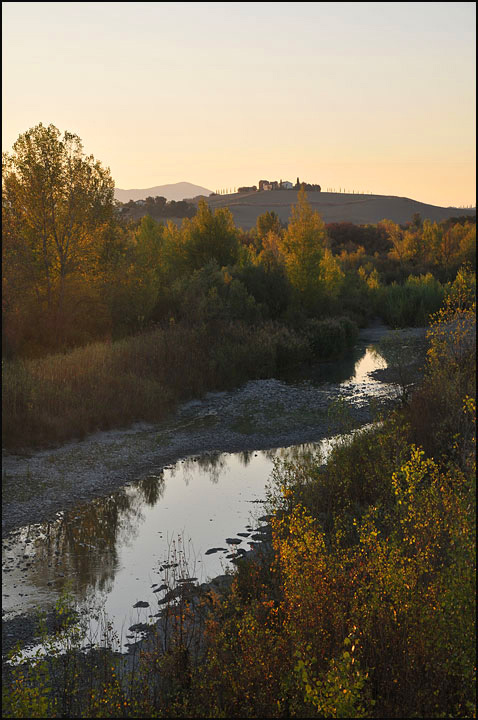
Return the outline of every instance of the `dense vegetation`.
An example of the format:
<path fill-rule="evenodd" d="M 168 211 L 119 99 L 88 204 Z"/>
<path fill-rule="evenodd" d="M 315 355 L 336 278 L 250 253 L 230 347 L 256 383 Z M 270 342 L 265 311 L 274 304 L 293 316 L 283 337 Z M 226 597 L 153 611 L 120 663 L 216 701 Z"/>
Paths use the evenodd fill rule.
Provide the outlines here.
<path fill-rule="evenodd" d="M 40 125 L 19 137 L 12 154 L 4 156 L 3 199 L 3 287 L 4 353 L 9 357 L 33 357 L 67 349 L 93 341 L 124 337 L 158 324 L 184 322 L 190 325 L 219 318 L 250 323 L 274 320 L 300 328 L 304 320 L 347 314 L 361 325 L 378 312 L 394 324 L 408 323 L 412 314 L 418 324 L 441 304 L 444 285 L 455 277 L 458 267 L 465 262 L 475 265 L 476 224 L 469 219 L 437 224 L 416 217 L 406 228 L 386 220 L 375 226 L 355 226 L 345 222 L 325 226 L 318 214 L 310 209 L 303 191 L 285 229 L 273 211 L 258 218 L 256 228 L 246 233 L 235 226 L 228 208 L 212 212 L 203 200 L 193 218 L 185 218 L 181 226 L 157 222 L 149 215 L 136 222 L 124 222 L 114 210 L 113 183 L 109 171 L 91 157 L 84 156 L 79 137 Z M 389 307 L 403 303 L 405 315 L 392 315 Z M 170 205 L 151 198 L 151 207 Z"/>
<path fill-rule="evenodd" d="M 476 462 L 475 458 L 476 336 L 474 289 L 471 274 L 460 272 L 429 332 L 429 350 L 424 381 L 408 402 L 384 419 L 383 424 L 364 430 L 337 446 L 325 467 L 318 456 L 277 464 L 270 490 L 272 544 L 252 561 L 242 559 L 228 591 L 208 594 L 195 605 L 188 596 L 166 608 L 170 629 L 167 641 L 160 635 L 131 675 L 122 673 L 114 656 L 103 651 L 86 665 L 79 654 L 53 655 L 39 664 L 27 663 L 9 671 L 4 696 L 4 715 L 14 717 L 476 717 L 475 576 Z M 75 647 L 74 625 L 69 646 Z M 67 606 L 59 610 L 68 617 Z"/>
<path fill-rule="evenodd" d="M 476 223 L 459 217 L 438 224 L 416 217 L 404 228 L 386 219 L 375 226 L 325 225 L 302 191 L 286 228 L 272 211 L 258 218 L 256 228 L 247 233 L 236 227 L 227 208 L 211 212 L 205 201 L 180 225 L 159 223 L 149 216 L 130 223 L 113 210 L 113 182 L 108 170 L 83 153 L 79 137 L 40 125 L 21 136 L 3 164 L 3 441 L 6 448 L 61 441 L 93 430 L 161 416 L 179 400 L 199 395 L 208 388 L 233 386 L 247 377 L 269 377 L 288 364 L 336 356 L 353 342 L 357 328 L 376 315 L 395 327 L 424 324 L 434 312 L 423 384 L 380 424 L 338 444 L 325 467 L 318 456 L 277 465 L 270 487 L 271 543 L 251 562 L 241 562 L 228 590 L 166 607 L 171 632 L 150 649 L 132 675 L 121 674 L 117 658 L 107 650 L 86 658 L 74 651 L 81 635 L 67 603 L 57 609 L 70 626 L 66 653 L 7 669 L 2 713 L 12 717 L 475 717 L 475 325 L 474 282 Z"/>
<path fill-rule="evenodd" d="M 115 211 L 111 173 L 91 156 L 85 156 L 79 137 L 41 124 L 20 136 L 11 153 L 4 156 L 2 217 L 3 221 L 3 442 L 6 447 L 60 441 L 95 429 L 121 425 L 140 418 L 158 419 L 177 400 L 253 377 L 274 373 L 289 362 L 323 359 L 339 354 L 354 341 L 355 329 L 377 315 L 392 326 L 423 325 L 441 304 L 461 264 L 476 265 L 476 223 L 459 217 L 439 224 L 416 218 L 404 228 L 386 219 L 375 226 L 355 226 L 348 223 L 325 224 L 309 206 L 303 189 L 286 228 L 272 211 L 259 217 L 255 228 L 247 233 L 236 227 L 229 209 L 211 211 L 204 200 L 193 217 L 185 217 L 180 227 L 171 222 L 164 224 L 147 215 L 136 221 L 127 221 Z M 157 198 L 148 204 L 164 210 L 168 204 Z"/>

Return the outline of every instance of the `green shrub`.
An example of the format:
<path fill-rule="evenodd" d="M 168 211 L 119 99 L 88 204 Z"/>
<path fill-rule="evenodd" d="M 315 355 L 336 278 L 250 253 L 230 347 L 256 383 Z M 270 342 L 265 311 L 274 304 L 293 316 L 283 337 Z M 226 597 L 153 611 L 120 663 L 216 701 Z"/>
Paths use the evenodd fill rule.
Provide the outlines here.
<path fill-rule="evenodd" d="M 352 346 L 356 339 L 358 333 L 358 329 L 355 323 L 348 318 L 329 318 L 331 319 L 320 320 L 312 319 L 305 322 L 305 334 L 309 341 L 313 355 L 317 358 L 324 359 L 335 357 L 339 355 Z"/>
<path fill-rule="evenodd" d="M 376 290 L 376 312 L 382 317 L 385 322 L 393 327 L 413 327 L 426 326 L 430 315 L 438 310 L 444 299 L 444 287 L 430 274 L 422 276 L 409 276 L 403 285 L 393 283 L 388 286 L 382 286 Z"/>

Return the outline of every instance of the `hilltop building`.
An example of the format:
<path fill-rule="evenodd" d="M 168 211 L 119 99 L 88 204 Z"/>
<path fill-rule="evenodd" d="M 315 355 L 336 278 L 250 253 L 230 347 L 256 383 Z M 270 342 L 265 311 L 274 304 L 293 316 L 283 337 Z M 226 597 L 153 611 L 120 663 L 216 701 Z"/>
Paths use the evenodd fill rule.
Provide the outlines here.
<path fill-rule="evenodd" d="M 282 180 L 278 181 L 271 181 L 264 179 L 259 180 L 258 186 L 245 186 L 237 188 L 239 193 L 261 191 L 269 191 L 282 189 L 283 190 L 298 190 L 303 186 L 306 190 L 315 191 L 321 191 L 321 186 L 317 184 L 303 183 L 297 177 L 297 181 L 295 185 L 291 182 Z"/>
<path fill-rule="evenodd" d="M 259 180 L 259 191 L 265 191 L 283 189 L 288 190 L 292 189 L 299 190 L 303 185 L 306 190 L 317 191 L 321 191 L 321 186 L 317 184 L 313 184 L 301 182 L 298 177 L 295 185 L 289 181 L 279 181 Z"/>
<path fill-rule="evenodd" d="M 302 183 L 299 179 L 299 177 L 297 177 L 297 181 L 294 187 L 294 189 L 298 190 L 302 188 L 302 186 L 305 190 L 310 191 L 316 191 L 320 192 L 321 190 L 321 186 L 317 184 L 306 183 L 302 181 Z"/>

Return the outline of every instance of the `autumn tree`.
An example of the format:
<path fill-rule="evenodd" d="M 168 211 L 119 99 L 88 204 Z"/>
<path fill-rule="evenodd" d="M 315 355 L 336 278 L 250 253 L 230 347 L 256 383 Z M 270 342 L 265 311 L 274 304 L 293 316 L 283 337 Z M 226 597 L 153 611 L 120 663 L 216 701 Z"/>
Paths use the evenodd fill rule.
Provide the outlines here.
<path fill-rule="evenodd" d="M 272 230 L 270 230 L 264 237 L 262 243 L 262 249 L 258 256 L 258 260 L 269 272 L 279 267 L 282 267 L 284 263 L 284 259 L 280 248 L 281 244 L 281 240 L 280 236 Z"/>
<path fill-rule="evenodd" d="M 164 226 L 156 221 L 147 214 L 142 219 L 135 235 L 133 262 L 130 274 L 130 278 L 134 288 L 130 295 L 137 325 L 140 326 L 148 320 L 158 300 L 161 284 L 163 234 Z"/>
<path fill-rule="evenodd" d="M 286 270 L 290 282 L 307 311 L 314 313 L 320 311 L 320 307 L 330 290 L 336 295 L 343 274 L 338 262 L 327 249 L 327 233 L 325 225 L 319 214 L 310 207 L 305 190 L 302 188 L 298 193 L 298 204 L 292 207 L 291 218 L 287 229 L 283 235 L 280 249 L 284 258 Z"/>
<path fill-rule="evenodd" d="M 18 305 L 24 293 L 36 304 L 39 316 L 49 328 L 52 342 L 57 345 L 63 343 L 66 327 L 65 309 L 70 282 L 88 277 L 98 253 L 97 233 L 112 217 L 114 184 L 109 171 L 91 156 L 85 156 L 80 138 L 69 131 L 63 134 L 53 125 L 45 126 L 40 124 L 19 136 L 13 147 L 13 152 L 4 154 L 3 197 L 2 209 L 4 257 L 4 290 L 7 294 L 7 305 Z"/>
<path fill-rule="evenodd" d="M 473 260 L 473 249 L 476 255 L 476 225 L 470 224 L 464 225 L 457 223 L 452 226 L 443 230 L 437 248 L 437 260 L 444 268 L 447 277 L 452 275 L 453 271 L 460 262 Z"/>
<path fill-rule="evenodd" d="M 398 224 L 391 220 L 385 219 L 379 223 L 382 230 L 386 231 L 387 238 L 391 246 L 391 249 L 389 253 L 390 257 L 398 261 L 402 265 L 407 258 L 407 243 L 405 239 L 405 233 Z"/>
<path fill-rule="evenodd" d="M 268 211 L 258 216 L 256 223 L 256 229 L 258 241 L 258 249 L 261 250 L 263 241 L 267 236 L 269 232 L 271 232 L 278 236 L 281 230 L 281 224 L 279 216 L 273 211 Z"/>
<path fill-rule="evenodd" d="M 474 268 L 476 268 L 476 224 L 472 223 L 468 223 L 465 226 L 465 232 L 460 241 L 461 260 L 464 262 L 468 262 Z"/>
<path fill-rule="evenodd" d="M 422 242 L 428 263 L 433 266 L 442 267 L 446 279 L 451 279 L 459 265 L 464 262 L 469 262 L 472 266 L 476 266 L 476 224 L 471 222 L 462 223 L 446 221 L 439 224 L 426 219 L 423 224 Z"/>
<path fill-rule="evenodd" d="M 327 237 L 325 225 L 318 213 L 313 211 L 308 202 L 306 193 L 302 188 L 298 193 L 298 202 L 296 206 L 292 206 L 291 218 L 287 229 L 283 236 L 282 249 L 289 278 L 293 287 L 305 293 L 314 290 L 319 280 L 319 272 L 320 262 L 323 256 Z"/>
<path fill-rule="evenodd" d="M 184 259 L 188 270 L 197 270 L 212 261 L 216 262 L 220 267 L 233 264 L 237 261 L 239 254 L 239 235 L 234 223 L 233 216 L 228 208 L 219 208 L 212 212 L 205 200 L 201 199 L 198 205 L 197 214 L 191 219 L 184 219 L 181 231 L 181 242 Z"/>

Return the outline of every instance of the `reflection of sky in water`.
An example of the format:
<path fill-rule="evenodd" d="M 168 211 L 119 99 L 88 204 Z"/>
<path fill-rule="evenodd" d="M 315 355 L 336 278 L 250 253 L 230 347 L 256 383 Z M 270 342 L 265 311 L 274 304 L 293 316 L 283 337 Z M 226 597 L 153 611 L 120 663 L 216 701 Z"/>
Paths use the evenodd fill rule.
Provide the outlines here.
<path fill-rule="evenodd" d="M 224 454 L 217 457 L 215 464 L 206 465 L 195 460 L 183 461 L 164 471 L 163 477 L 156 480 L 162 491 L 154 504 L 146 503 L 140 481 L 113 495 L 110 500 L 119 500 L 120 509 L 108 544 L 98 542 L 95 526 L 91 522 L 91 504 L 66 514 L 50 530 L 50 543 L 45 538 L 45 525 L 30 527 L 30 536 L 35 539 L 25 547 L 25 530 L 18 539 L 15 548 L 4 550 L 4 558 L 14 556 L 21 561 L 21 568 L 5 575 L 3 589 L 3 609 L 18 612 L 30 607 L 46 606 L 59 587 L 68 579 L 72 580 L 80 597 L 88 593 L 88 588 L 95 587 L 106 601 L 105 608 L 108 614 L 137 621 L 138 612 L 132 606 L 139 600 L 147 600 L 157 613 L 157 599 L 163 597 L 163 593 L 153 594 L 151 586 L 154 582 L 162 584 L 165 574 L 159 571 L 159 566 L 181 548 L 189 565 L 189 573 L 202 581 L 222 573 L 229 564 L 223 552 L 205 556 L 205 551 L 212 547 L 222 547 L 231 550 L 224 540 L 246 530 L 252 516 L 259 517 L 264 513 L 262 504 L 251 502 L 263 498 L 265 485 L 273 465 L 273 452 L 251 454 L 245 464 L 241 454 Z M 32 556 L 32 564 L 24 571 L 23 554 Z M 105 583 L 98 582 L 105 574 L 105 561 L 111 571 Z M 51 586 L 47 585 L 60 571 L 63 575 Z M 110 557 L 110 545 L 114 545 L 114 563 Z M 241 546 L 248 550 L 246 538 Z M 130 524 L 133 517 L 135 521 L 134 530 Z M 262 523 L 252 522 L 254 529 Z M 79 556 L 85 561 L 84 565 L 78 562 Z"/>
<path fill-rule="evenodd" d="M 55 588 L 60 589 L 68 578 L 72 581 L 78 597 L 91 602 L 92 588 L 96 588 L 96 600 L 102 599 L 107 616 L 113 620 L 115 630 L 124 640 L 132 623 L 148 621 L 148 615 L 159 612 L 158 601 L 165 593 L 153 593 L 152 585 L 174 577 L 175 569 L 160 572 L 160 564 L 179 560 L 187 565 L 189 575 L 203 581 L 223 573 L 230 564 L 225 555 L 232 551 L 225 541 L 227 537 L 236 537 L 250 522 L 255 530 L 260 524 L 251 517 L 259 518 L 264 512 L 262 503 L 250 502 L 263 498 L 266 483 L 273 465 L 273 451 L 253 453 L 247 457 L 247 466 L 240 454 L 224 454 L 217 457 L 215 463 L 208 466 L 195 460 L 183 461 L 164 471 L 163 480 L 155 478 L 162 491 L 153 505 L 145 501 L 141 481 L 133 484 L 124 491 L 110 497 L 120 499 L 121 510 L 111 538 L 115 553 L 115 562 L 110 565 L 111 573 L 100 591 L 98 579 L 103 576 L 110 555 L 103 543 L 97 543 L 94 529 L 90 527 L 89 542 L 85 545 L 84 525 L 91 526 L 88 506 L 67 514 L 50 531 L 50 535 L 55 536 L 52 547 L 45 537 L 45 525 L 30 527 L 30 536 L 34 538 L 25 552 L 25 532 L 18 539 L 15 549 L 4 551 L 4 557 L 15 556 L 23 561 L 23 555 L 27 553 L 34 559 L 25 573 L 23 567 L 5 575 L 3 589 L 3 609 L 14 614 L 36 607 L 46 608 L 56 598 Z M 59 566 L 64 576 L 56 579 L 54 586 L 46 584 L 55 576 L 56 547 L 60 547 Z M 84 558 L 86 565 L 74 571 L 71 555 Z M 149 601 L 150 608 L 134 610 L 133 606 L 138 600 Z M 138 510 L 133 533 L 129 521 L 134 507 Z M 223 547 L 226 551 L 208 555 L 203 554 L 211 547 Z M 130 507 L 125 508 L 124 496 L 130 500 Z M 246 537 L 240 545 L 248 550 Z M 75 542 L 74 537 L 82 537 L 82 544 Z"/>
<path fill-rule="evenodd" d="M 377 381 L 370 377 L 369 373 L 379 368 L 384 368 L 386 365 L 385 361 L 376 351 L 371 348 L 367 348 L 362 358 L 355 364 L 354 375 L 351 380 L 356 383 L 376 383 Z"/>
<path fill-rule="evenodd" d="M 356 344 L 350 353 L 333 361 L 321 362 L 311 366 L 305 365 L 285 373 L 284 380 L 294 383 L 298 381 L 309 385 L 320 386 L 324 384 L 335 384 L 341 386 L 359 386 L 363 384 L 371 385 L 375 384 L 378 388 L 379 383 L 367 374 L 374 370 L 386 367 L 386 363 L 384 359 L 378 352 L 375 347 L 373 338 L 362 337 L 360 341 Z"/>
<path fill-rule="evenodd" d="M 275 457 L 293 457 L 320 446 L 309 445 L 261 452 L 228 454 L 183 461 L 128 486 L 106 498 L 98 498 L 59 516 L 56 521 L 23 529 L 17 535 L 3 542 L 2 562 L 7 571 L 3 577 L 3 609 L 12 615 L 36 608 L 47 609 L 67 581 L 71 581 L 74 594 L 83 603 L 101 599 L 118 635 L 125 637 L 131 624 L 145 620 L 160 609 L 157 602 L 165 593 L 153 593 L 152 584 L 174 579 L 175 570 L 160 571 L 161 564 L 178 559 L 188 565 L 188 573 L 202 582 L 224 572 L 231 565 L 225 557 L 231 550 L 224 540 L 246 531 L 246 526 L 258 527 L 257 518 L 264 514 L 262 501 Z M 362 348 L 352 383 L 369 383 L 368 372 L 385 364 L 372 350 Z M 150 608 L 133 610 L 133 605 L 140 600 L 150 602 Z M 205 551 L 213 547 L 227 548 L 225 552 L 205 555 Z M 323 454 L 330 446 L 330 440 L 322 443 Z M 247 550 L 248 539 L 244 538 L 240 546 Z"/>

